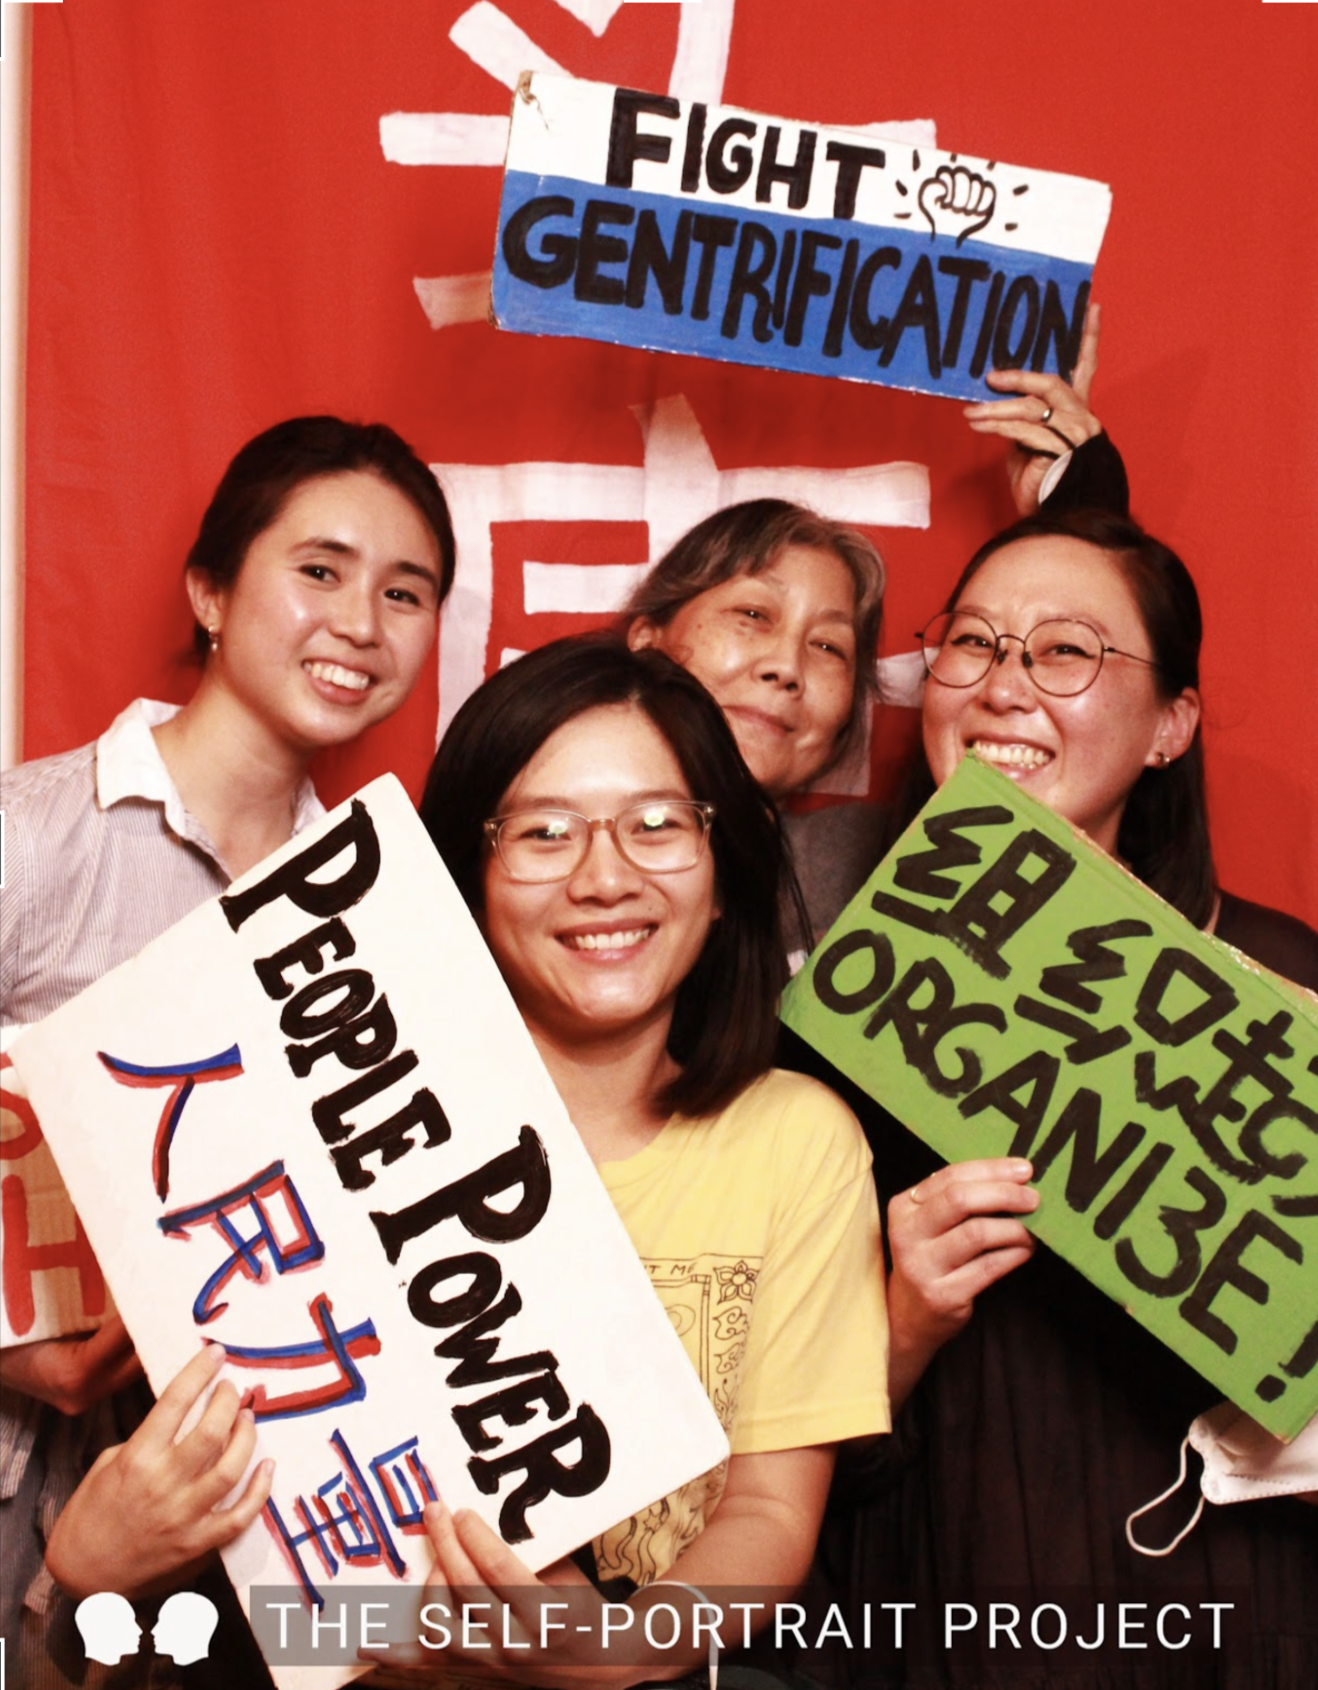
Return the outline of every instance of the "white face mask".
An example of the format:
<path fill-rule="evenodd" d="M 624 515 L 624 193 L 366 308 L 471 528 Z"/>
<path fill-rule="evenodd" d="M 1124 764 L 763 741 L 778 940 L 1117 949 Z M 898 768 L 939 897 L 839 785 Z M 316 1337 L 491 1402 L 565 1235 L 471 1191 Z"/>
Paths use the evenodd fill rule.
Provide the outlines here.
<path fill-rule="evenodd" d="M 1219 1505 L 1264 1498 L 1318 1491 L 1318 1416 L 1313 1419 L 1289 1444 L 1281 1442 L 1231 1402 L 1223 1402 L 1193 1421 L 1182 1447 L 1180 1475 L 1169 1489 L 1130 1515 L 1125 1529 L 1131 1548 L 1150 1557 L 1169 1555 L 1191 1531 L 1201 1515 L 1205 1499 Z M 1200 1480 L 1201 1493 L 1194 1514 L 1184 1528 L 1162 1549 L 1137 1543 L 1133 1529 L 1135 1522 L 1174 1494 L 1185 1481 L 1187 1448 L 1192 1444 L 1205 1464 Z"/>

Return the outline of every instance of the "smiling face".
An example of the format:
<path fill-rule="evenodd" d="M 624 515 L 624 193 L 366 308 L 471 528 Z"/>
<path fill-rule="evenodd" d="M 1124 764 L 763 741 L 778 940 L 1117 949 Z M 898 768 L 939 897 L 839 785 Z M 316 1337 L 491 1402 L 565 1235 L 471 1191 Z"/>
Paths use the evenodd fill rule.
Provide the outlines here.
<path fill-rule="evenodd" d="M 218 589 L 199 571 L 188 576 L 189 592 L 198 621 L 219 635 L 206 666 L 206 684 L 220 689 L 281 746 L 301 756 L 342 743 L 394 712 L 408 696 L 434 639 L 439 599 L 439 556 L 433 533 L 412 504 L 397 488 L 371 472 L 353 471 L 304 480 L 286 499 L 276 519 L 250 545 L 234 582 Z"/>
<path fill-rule="evenodd" d="M 628 634 L 633 647 L 653 645 L 683 665 L 703 683 L 723 709 L 748 767 L 770 794 L 779 799 L 807 784 L 831 763 L 850 716 L 856 681 L 855 585 L 849 569 L 835 554 L 820 549 L 789 545 L 761 572 L 736 576 L 693 597 L 662 626 L 639 617 Z"/>
<path fill-rule="evenodd" d="M 679 988 L 698 960 L 716 914 L 714 858 L 708 848 L 693 867 L 672 873 L 646 874 L 623 859 L 607 829 L 593 832 L 585 861 L 568 879 L 543 885 L 512 881 L 494 851 L 488 851 L 484 872 L 482 924 L 487 943 L 531 1032 L 564 1050 L 649 1029 L 666 1038 Z M 589 818 L 610 817 L 629 805 L 658 798 L 704 798 L 690 792 L 673 749 L 644 712 L 630 704 L 588 709 L 551 734 L 501 798 L 499 814 L 540 805 L 573 811 Z"/>
<path fill-rule="evenodd" d="M 1169 701 L 1159 690 L 1158 670 L 1118 655 L 1106 655 L 1096 681 L 1080 695 L 1054 698 L 1038 689 L 1022 663 L 1019 642 L 1007 642 L 1005 662 L 992 664 L 985 678 L 970 687 L 954 688 L 928 680 L 923 705 L 924 746 L 934 781 L 941 785 L 971 747 L 1041 801 L 1086 832 L 1102 848 L 1114 854 L 1125 802 L 1144 769 L 1181 755 L 1191 742 L 1199 714 L 1199 697 L 1191 688 Z M 1026 635 L 1040 622 L 1052 618 L 1082 619 L 1098 631 L 1104 644 L 1149 659 L 1154 655 L 1136 600 L 1114 556 L 1076 538 L 1038 536 L 1013 542 L 991 555 L 963 588 L 955 608 L 982 616 L 1000 634 Z"/>

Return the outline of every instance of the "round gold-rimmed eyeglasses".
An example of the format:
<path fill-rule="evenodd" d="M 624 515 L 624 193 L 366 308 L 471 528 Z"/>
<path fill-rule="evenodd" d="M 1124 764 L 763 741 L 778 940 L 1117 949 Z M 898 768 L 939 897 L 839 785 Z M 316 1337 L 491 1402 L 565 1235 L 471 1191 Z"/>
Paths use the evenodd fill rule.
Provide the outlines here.
<path fill-rule="evenodd" d="M 1099 676 L 1105 657 L 1114 655 L 1157 669 L 1157 661 L 1106 644 L 1091 624 L 1075 619 L 1049 618 L 1037 624 L 1024 636 L 997 632 L 985 618 L 969 612 L 943 612 L 917 633 L 927 674 L 942 685 L 957 688 L 971 687 L 983 679 L 994 665 L 1006 662 L 1009 641 L 1020 644 L 1022 666 L 1038 689 L 1052 696 L 1075 696 L 1087 690 Z"/>

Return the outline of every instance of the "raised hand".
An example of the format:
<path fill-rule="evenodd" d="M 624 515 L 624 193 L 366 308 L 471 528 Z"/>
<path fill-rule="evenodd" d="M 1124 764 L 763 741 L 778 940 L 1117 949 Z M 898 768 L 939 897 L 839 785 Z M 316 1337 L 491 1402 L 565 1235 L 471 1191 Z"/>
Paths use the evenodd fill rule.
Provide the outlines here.
<path fill-rule="evenodd" d="M 1060 375 L 1017 369 L 994 370 L 985 377 L 995 389 L 1014 397 L 970 404 L 962 412 L 974 432 L 1000 435 L 1012 443 L 1007 465 L 1015 507 L 1023 517 L 1039 509 L 1039 491 L 1046 472 L 1056 457 L 1102 432 L 1102 424 L 1089 408 L 1090 389 L 1097 368 L 1101 321 L 1099 304 L 1089 303 L 1078 356 L 1070 384 Z"/>

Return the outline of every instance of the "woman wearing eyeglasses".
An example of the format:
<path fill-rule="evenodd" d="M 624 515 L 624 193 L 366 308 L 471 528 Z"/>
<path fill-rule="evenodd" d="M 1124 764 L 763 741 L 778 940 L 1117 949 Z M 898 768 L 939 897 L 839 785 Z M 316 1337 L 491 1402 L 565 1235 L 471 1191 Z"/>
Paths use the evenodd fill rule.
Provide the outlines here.
<path fill-rule="evenodd" d="M 1298 1689 L 1318 1683 L 1318 1514 L 1293 1497 L 1211 1509 L 1170 1557 L 1150 1560 L 1129 1548 L 1126 1517 L 1173 1482 L 1186 1428 L 1221 1395 L 1029 1234 L 1018 1218 L 1038 1207 L 1028 1162 L 1001 1158 L 942 1167 L 889 1117 L 871 1134 L 889 1211 L 890 1394 L 900 1412 L 884 1491 L 853 1485 L 829 1521 L 828 1553 L 845 1562 L 854 1602 L 901 1587 L 920 1602 L 886 1683 L 960 1690 L 1028 1682 L 1032 1690 Z M 923 742 L 892 837 L 971 749 L 1081 829 L 1187 917 L 1278 972 L 1318 988 L 1318 935 L 1299 921 L 1218 890 L 1206 818 L 1198 666 L 1201 626 L 1195 585 L 1178 557 L 1123 517 L 1081 512 L 1021 521 L 979 550 L 922 638 L 928 677 L 923 707 Z M 1081 1603 L 1082 1636 L 1097 1637 L 1096 1602 L 1108 1602 L 1104 1644 L 1056 1653 L 1035 1645 L 990 1647 L 986 1626 L 950 1645 L 942 1629 L 944 1601 L 985 1605 L 997 1598 L 1027 1613 L 1045 1603 Z M 1197 1610 L 1167 1636 L 1199 1639 L 1181 1651 L 1153 1634 L 1154 1611 L 1172 1601 L 1226 1604 L 1216 1648 L 1207 1616 Z M 1117 1601 L 1142 1602 L 1149 1629 L 1117 1643 Z M 1168 1540 L 1192 1512 L 1192 1501 L 1174 1510 Z M 873 858 L 852 864 L 853 885 L 864 879 Z"/>
<path fill-rule="evenodd" d="M 462 707 L 439 748 L 421 805 L 422 818 L 478 922 L 541 1055 L 730 1437 L 731 1460 L 603 1534 L 591 1548 L 600 1579 L 790 1593 L 810 1565 L 838 1442 L 888 1429 L 883 1274 L 870 1157 L 855 1117 L 816 1081 L 770 1070 L 785 966 L 777 896 L 784 855 L 777 816 L 746 769 L 722 712 L 696 679 L 658 652 L 567 639 L 520 659 L 489 680 Z M 217 1361 L 198 1357 L 166 1392 L 139 1434 L 87 1481 L 60 1522 L 51 1553 L 70 1589 L 126 1589 L 173 1574 L 198 1535 L 230 1535 L 236 1511 L 209 1512 L 223 1492 L 206 1472 L 193 1484 L 195 1433 L 173 1448 L 182 1415 L 212 1379 Z M 557 1627 L 563 1649 L 524 1648 L 518 1624 L 493 1621 L 468 1658 L 447 1649 L 430 1671 L 499 1672 L 536 1684 L 627 1684 L 697 1663 L 701 1650 L 660 1649 L 649 1663 L 621 1644 L 601 1660 L 597 1643 Z M 475 1516 L 451 1517 L 437 1504 L 428 1517 L 441 1577 L 459 1599 L 489 1600 L 489 1589 L 521 1604 L 539 1583 Z M 189 1479 L 148 1517 L 138 1486 L 163 1448 Z M 635 1598 L 693 1608 L 699 1594 L 668 1588 Z M 132 1557 L 124 1557 L 115 1521 L 139 1522 Z M 570 1565 L 544 1575 L 549 1584 L 582 1580 Z"/>
<path fill-rule="evenodd" d="M 660 653 L 589 641 L 562 641 L 520 660 L 486 683 L 458 713 L 438 752 L 420 808 L 424 822 L 473 912 L 558 1089 L 730 1435 L 731 1461 L 603 1535 L 593 1546 L 598 1575 L 643 1586 L 657 1577 L 704 1589 L 734 1585 L 788 1591 L 802 1580 L 811 1558 L 838 1441 L 887 1428 L 882 1273 L 868 1154 L 853 1116 L 817 1084 L 770 1070 L 784 965 L 777 897 L 783 850 L 777 818 L 743 763 L 723 714 L 698 682 Z M 525 1586 L 530 1576 L 474 1517 L 449 1518 L 432 1521 L 441 1574 L 453 1588 Z M 531 1652 L 494 1662 L 533 1683 L 562 1682 L 574 1659 Z M 625 1684 L 649 1675 L 634 1660 L 596 1665 L 590 1682 Z M 659 1676 L 670 1677 L 678 1662 L 668 1653 Z M 487 1670 L 488 1650 L 466 1664 Z"/>

